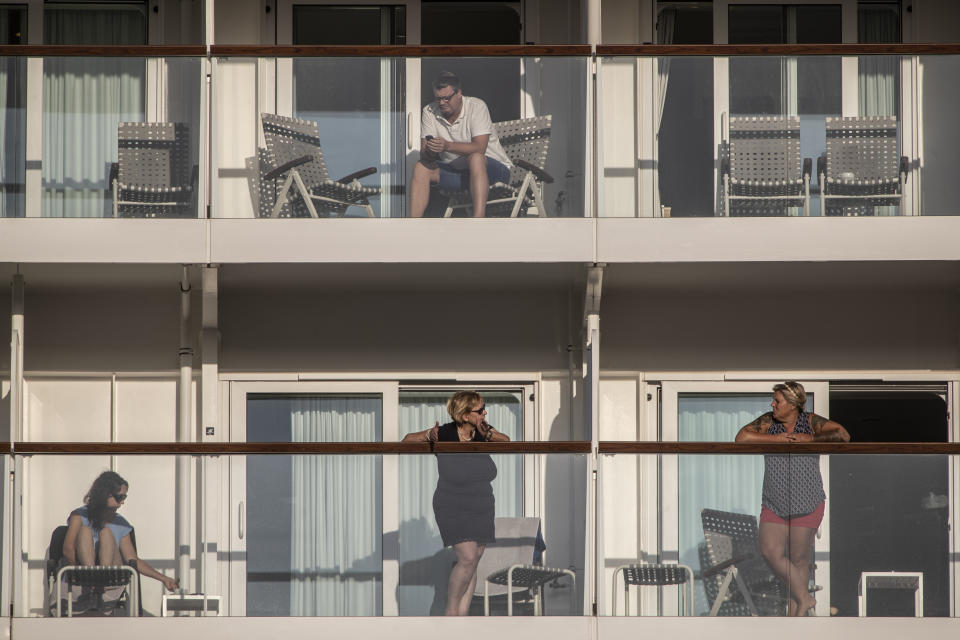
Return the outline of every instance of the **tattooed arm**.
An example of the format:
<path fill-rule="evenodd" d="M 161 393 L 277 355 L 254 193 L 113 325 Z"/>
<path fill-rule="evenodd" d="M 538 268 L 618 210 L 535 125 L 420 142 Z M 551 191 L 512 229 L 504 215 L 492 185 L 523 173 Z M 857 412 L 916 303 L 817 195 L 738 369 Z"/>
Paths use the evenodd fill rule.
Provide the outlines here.
<path fill-rule="evenodd" d="M 825 418 L 816 414 L 810 414 L 810 423 L 814 434 L 813 439 L 816 442 L 850 442 L 850 436 L 846 429 L 838 423 Z"/>
<path fill-rule="evenodd" d="M 735 442 L 763 442 L 777 439 L 777 436 L 772 436 L 767 433 L 773 423 L 772 416 L 772 412 L 767 412 L 748 424 L 742 427 L 736 436 Z"/>

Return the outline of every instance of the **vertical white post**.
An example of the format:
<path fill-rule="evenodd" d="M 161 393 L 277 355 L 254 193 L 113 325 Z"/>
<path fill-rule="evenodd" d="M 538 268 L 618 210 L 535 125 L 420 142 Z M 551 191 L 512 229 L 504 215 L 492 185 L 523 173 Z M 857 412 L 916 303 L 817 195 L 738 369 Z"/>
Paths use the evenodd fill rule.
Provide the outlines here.
<path fill-rule="evenodd" d="M 585 383 L 586 399 L 585 416 L 591 442 L 591 451 L 587 467 L 586 522 L 585 542 L 586 550 L 584 568 L 584 596 L 587 616 L 601 611 L 599 597 L 602 592 L 597 582 L 602 573 L 598 568 L 597 559 L 602 552 L 600 542 L 602 533 L 598 521 L 599 513 L 597 493 L 599 426 L 600 319 L 599 312 L 602 286 L 603 266 L 596 264 L 588 269 L 584 308 L 584 322 L 586 379 Z"/>
<path fill-rule="evenodd" d="M 226 439 L 219 421 L 219 384 L 218 375 L 219 345 L 218 310 L 218 267 L 208 266 L 201 269 L 202 286 L 201 331 L 200 335 L 201 367 L 200 395 L 201 441 L 221 441 Z M 200 471 L 199 483 L 201 500 L 200 547 L 197 585 L 203 594 L 221 593 L 217 568 L 217 554 L 208 547 L 209 522 L 217 522 L 220 502 L 216 497 L 216 484 L 207 481 L 218 476 L 218 464 L 203 456 Z"/>
<path fill-rule="evenodd" d="M 194 440 L 192 430 L 192 376 L 193 349 L 190 345 L 189 335 L 191 286 L 189 278 L 188 267 L 184 266 L 180 287 L 180 334 L 179 363 L 180 367 L 179 398 L 178 442 L 190 442 Z M 191 477 L 190 456 L 179 455 L 176 460 L 176 517 L 177 575 L 181 589 L 186 592 L 190 591 L 189 585 L 191 556 L 190 534 L 191 526 L 191 510 L 190 489 Z"/>
<path fill-rule="evenodd" d="M 17 498 L 20 494 L 19 488 L 15 482 L 11 483 L 7 474 L 7 464 L 0 467 L 4 475 L 3 481 L 0 485 L 5 493 L 3 504 L 2 522 L 9 522 L 9 516 L 13 517 L 12 535 L 9 546 L 3 549 L 0 578 L 9 576 L 8 570 L 12 562 L 13 580 L 0 579 L 0 602 L 9 603 L 12 595 L 16 597 L 13 612 L 17 615 L 25 615 L 26 601 L 22 594 L 25 589 L 19 588 L 11 590 L 12 584 L 22 588 L 24 578 L 23 563 L 15 560 L 20 557 L 22 541 L 22 506 Z M 11 349 L 10 372 L 10 443 L 21 441 L 24 435 L 23 420 L 23 346 L 24 324 L 24 276 L 18 273 L 13 276 L 11 295 Z M 14 479 L 22 478 L 22 466 L 4 452 L 5 459 L 14 463 Z"/>

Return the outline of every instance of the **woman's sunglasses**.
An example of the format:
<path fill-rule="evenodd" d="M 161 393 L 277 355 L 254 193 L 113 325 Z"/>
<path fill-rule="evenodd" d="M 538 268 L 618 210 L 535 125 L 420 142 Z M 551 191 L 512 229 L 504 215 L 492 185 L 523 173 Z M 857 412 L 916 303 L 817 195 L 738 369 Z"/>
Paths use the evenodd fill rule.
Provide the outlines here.
<path fill-rule="evenodd" d="M 119 503 L 123 502 L 127 499 L 128 495 L 128 494 L 124 493 L 118 494 L 115 493 L 110 495 Z"/>
<path fill-rule="evenodd" d="M 482 404 L 480 408 L 469 411 L 472 413 L 476 413 L 480 414 L 484 412 L 485 410 L 485 404 Z"/>

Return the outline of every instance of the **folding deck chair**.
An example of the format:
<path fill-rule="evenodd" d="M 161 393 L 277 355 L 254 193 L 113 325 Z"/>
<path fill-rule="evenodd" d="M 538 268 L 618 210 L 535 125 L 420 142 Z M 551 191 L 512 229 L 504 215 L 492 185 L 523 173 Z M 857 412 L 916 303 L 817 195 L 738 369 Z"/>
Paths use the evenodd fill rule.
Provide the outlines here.
<path fill-rule="evenodd" d="M 258 211 L 263 215 L 265 203 L 272 203 L 269 217 L 308 215 L 313 218 L 324 216 L 343 216 L 350 206 L 364 207 L 369 218 L 375 216 L 368 197 L 380 195 L 381 189 L 360 184 L 360 179 L 377 172 L 376 167 L 369 167 L 335 180 L 329 177 L 319 139 L 318 124 L 313 121 L 263 113 L 261 119 L 266 146 L 266 150 L 258 150 L 256 161 L 257 169 L 252 179 L 259 180 L 259 184 L 252 188 L 252 195 L 257 195 Z M 247 166 L 252 169 L 254 159 L 248 159 Z"/>
<path fill-rule="evenodd" d="M 87 566 L 71 565 L 61 566 L 63 551 L 63 544 L 68 527 L 63 524 L 54 529 L 51 537 L 46 566 L 47 586 L 50 612 L 57 617 L 71 617 L 75 614 L 72 593 L 72 587 L 76 586 L 93 588 L 99 591 L 111 587 L 124 587 L 125 595 L 117 604 L 115 611 L 126 611 L 129 616 L 134 617 L 143 614 L 140 598 L 140 578 L 134 562 L 120 566 Z M 95 602 L 91 608 L 79 613 L 99 613 L 100 602 Z M 135 534 L 131 530 L 131 541 L 136 547 Z"/>
<path fill-rule="evenodd" d="M 198 166 L 190 164 L 189 128 L 184 123 L 161 122 L 121 122 L 118 127 L 118 162 L 111 164 L 109 183 L 112 193 L 114 217 L 196 217 L 195 197 L 198 175 Z"/>
<path fill-rule="evenodd" d="M 904 187 L 909 171 L 909 157 L 898 155 L 897 126 L 896 117 L 871 117 L 826 118 L 826 152 L 818 160 L 818 171 L 821 187 L 821 208 L 824 215 L 872 215 L 875 207 L 887 205 L 902 205 Z"/>
<path fill-rule="evenodd" d="M 785 215 L 787 207 L 802 207 L 804 217 L 809 215 L 809 193 L 812 162 L 810 158 L 801 158 L 799 117 L 731 117 L 729 124 L 729 140 L 724 143 L 725 150 L 721 162 L 724 216 L 772 216 Z"/>
<path fill-rule="evenodd" d="M 514 166 L 510 170 L 509 184 L 493 183 L 489 188 L 487 203 L 487 215 L 500 215 L 516 217 L 522 212 L 529 216 L 532 209 L 539 217 L 545 217 L 547 213 L 543 200 L 543 185 L 555 181 L 545 169 L 549 146 L 552 116 L 546 115 L 536 117 L 493 123 L 501 144 Z M 444 216 L 449 218 L 455 209 L 473 207 L 469 190 L 465 191 L 442 192 L 449 200 Z"/>
<path fill-rule="evenodd" d="M 705 541 L 701 558 L 701 574 L 711 606 L 709 616 L 719 615 L 723 606 L 725 615 L 784 615 L 787 609 L 788 599 L 787 589 L 774 575 L 759 552 L 758 545 L 758 524 L 755 516 L 703 508 L 701 515 Z"/>
<path fill-rule="evenodd" d="M 543 614 L 543 585 L 565 576 L 571 579 L 571 595 L 575 590 L 575 575 L 571 570 L 547 567 L 534 559 L 546 548 L 540 533 L 540 519 L 535 517 L 522 518 L 495 518 L 496 543 L 487 546 L 477 568 L 477 576 L 483 580 L 484 615 L 490 615 L 489 597 L 506 594 L 508 616 L 513 616 L 514 596 L 525 594 L 532 597 L 534 615 L 538 616 Z M 474 595 L 479 595 L 480 587 L 479 579 Z"/>

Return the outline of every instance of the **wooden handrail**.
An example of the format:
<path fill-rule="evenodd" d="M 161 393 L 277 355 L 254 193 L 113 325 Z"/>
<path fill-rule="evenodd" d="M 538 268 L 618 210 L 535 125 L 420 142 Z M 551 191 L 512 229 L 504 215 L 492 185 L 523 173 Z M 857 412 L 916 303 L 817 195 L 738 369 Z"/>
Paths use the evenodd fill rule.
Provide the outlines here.
<path fill-rule="evenodd" d="M 592 55 L 590 46 L 581 44 L 563 45 L 369 45 L 365 46 L 249 45 L 213 45 L 209 48 L 197 45 L 0 45 L 0 56 L 47 57 L 187 57 L 226 56 L 251 57 L 546 57 L 554 56 L 587 57 Z M 960 43 L 900 43 L 896 44 L 822 44 L 676 45 L 606 44 L 596 46 L 596 55 L 649 57 L 660 56 L 799 56 L 920 55 L 960 55 Z"/>
<path fill-rule="evenodd" d="M 841 56 L 876 55 L 951 55 L 960 54 L 960 43 L 901 43 L 897 44 L 768 44 L 732 45 L 597 45 L 597 56 L 635 56 L 639 57 L 666 56 L 820 56 L 828 55 Z"/>
<path fill-rule="evenodd" d="M 260 442 L 208 443 L 78 442 L 18 442 L 13 445 L 13 455 L 54 454 L 146 454 L 156 455 L 285 454 L 365 454 L 369 455 L 453 453 L 473 452 L 527 454 L 585 454 L 590 452 L 590 443 L 585 441 L 544 442 L 436 443 L 431 445 L 425 442 Z"/>
<path fill-rule="evenodd" d="M 174 46 L 160 45 L 105 45 L 101 46 L 83 45 L 0 45 L 0 56 L 45 57 L 193 57 L 205 57 L 207 53 L 206 47 L 201 45 L 178 45 Z"/>
<path fill-rule="evenodd" d="M 725 442 L 647 442 L 601 441 L 598 450 L 600 454 L 739 454 L 751 455 L 772 454 L 860 454 L 895 455 L 935 454 L 954 455 L 960 454 L 960 443 L 919 443 L 915 442 L 899 443 L 872 442 L 830 443 L 767 443 L 761 444 Z"/>
<path fill-rule="evenodd" d="M 413 45 L 407 46 L 391 45 L 369 46 L 318 46 L 294 45 L 266 46 L 244 45 L 212 45 L 211 55 L 220 56 L 291 57 L 487 57 L 537 57 L 560 56 L 591 56 L 591 47 L 587 45 Z"/>
<path fill-rule="evenodd" d="M 0 447 L 16 455 L 53 454 L 206 455 L 255 454 L 364 454 L 369 455 L 459 453 L 479 452 L 513 454 L 588 454 L 592 448 L 589 441 L 550 441 L 542 442 L 445 443 L 362 442 L 239 442 L 223 443 L 207 442 L 185 443 L 155 442 L 32 442 L 0 443 Z M 726 442 L 649 442 L 601 441 L 598 450 L 599 454 L 737 454 L 750 455 L 773 454 L 843 454 L 912 455 L 925 454 L 960 455 L 960 443 L 882 443 L 864 442 L 842 443 L 794 443 L 750 444 Z"/>

